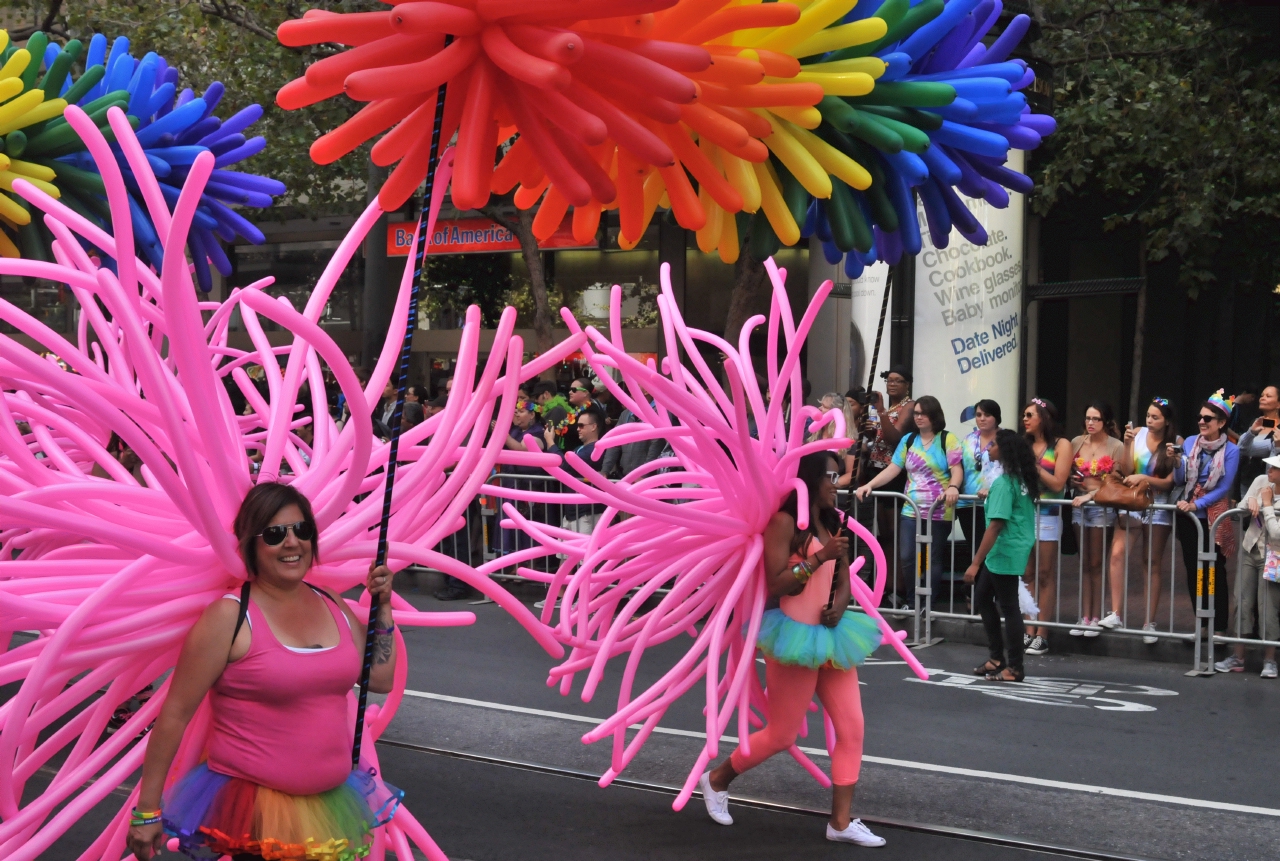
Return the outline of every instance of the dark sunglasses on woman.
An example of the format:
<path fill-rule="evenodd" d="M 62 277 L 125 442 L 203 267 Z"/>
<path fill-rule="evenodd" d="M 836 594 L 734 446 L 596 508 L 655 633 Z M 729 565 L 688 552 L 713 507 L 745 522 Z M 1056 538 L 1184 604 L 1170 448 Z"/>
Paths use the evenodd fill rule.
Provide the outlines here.
<path fill-rule="evenodd" d="M 291 530 L 296 538 L 300 541 L 311 541 L 315 536 L 315 527 L 313 523 L 306 521 L 300 521 L 295 523 L 267 526 L 259 535 L 267 546 L 277 546 L 285 540 L 287 531 Z"/>

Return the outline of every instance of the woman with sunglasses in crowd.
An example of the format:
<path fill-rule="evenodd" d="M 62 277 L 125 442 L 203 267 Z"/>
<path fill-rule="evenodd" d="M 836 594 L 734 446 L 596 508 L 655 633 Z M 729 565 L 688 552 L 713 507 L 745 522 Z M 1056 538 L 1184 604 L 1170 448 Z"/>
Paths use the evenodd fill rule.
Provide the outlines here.
<path fill-rule="evenodd" d="M 177 838 L 180 850 L 192 857 L 231 856 L 237 860 L 311 857 L 312 851 L 367 853 L 373 828 L 388 822 L 403 793 L 382 783 L 366 762 L 352 770 L 353 730 L 348 698 L 361 675 L 367 626 L 334 591 L 318 587 L 305 579 L 319 559 L 317 527 L 308 499 L 288 485 L 265 481 L 249 490 L 232 526 L 248 576 L 242 587 L 214 599 L 188 634 L 170 681 L 169 692 L 149 738 L 137 800 L 127 838 L 128 848 L 142 861 L 161 849 L 168 835 Z M 365 586 L 380 603 L 368 690 L 381 694 L 392 691 L 396 659 L 390 600 L 392 574 L 386 567 L 371 564 Z M 208 694 L 207 757 L 165 792 L 166 779 L 184 734 Z"/>
<path fill-rule="evenodd" d="M 1183 485 L 1183 491 L 1176 505 L 1181 513 L 1176 520 L 1176 535 L 1182 550 L 1189 592 L 1193 607 L 1198 607 L 1197 590 L 1198 582 L 1206 595 L 1212 584 L 1215 633 L 1226 633 L 1228 619 L 1228 598 L 1226 559 L 1235 554 L 1235 524 L 1225 519 L 1213 538 L 1216 560 L 1211 585 L 1209 570 L 1204 570 L 1204 581 L 1199 581 L 1197 556 L 1202 533 L 1207 535 L 1215 519 L 1231 507 L 1229 493 L 1235 482 L 1239 461 L 1239 451 L 1224 433 L 1233 407 L 1220 389 L 1201 404 L 1197 420 L 1199 433 L 1184 442 L 1182 455 L 1176 468 L 1176 483 Z M 1193 515 L 1201 522 L 1199 531 L 1187 514 Z M 1210 660 L 1214 650 L 1210 644 Z"/>
<path fill-rule="evenodd" d="M 832 809 L 826 829 L 826 839 L 874 848 L 887 842 L 850 815 L 862 759 L 864 726 L 857 669 L 882 641 L 879 629 L 865 613 L 850 610 L 849 542 L 836 511 L 838 466 L 831 452 L 815 452 L 801 457 L 797 473 L 807 492 L 809 510 L 805 529 L 799 526 L 798 493 L 791 491 L 764 531 L 762 571 L 772 607 L 765 611 L 757 643 L 764 655 L 768 722 L 718 766 L 702 775 L 699 784 L 709 816 L 722 826 L 734 824 L 728 809 L 729 784 L 739 775 L 794 745 L 816 692 L 836 732 L 831 754 Z"/>
<path fill-rule="evenodd" d="M 959 439 L 945 429 L 945 416 L 937 397 L 926 395 L 916 401 L 912 413 L 916 429 L 901 439 L 891 465 L 857 490 L 857 498 L 864 501 L 871 491 L 892 482 L 902 473 L 906 476 L 906 495 L 911 502 L 903 505 L 899 525 L 898 553 L 899 565 L 893 590 L 903 604 L 914 607 L 916 578 L 913 563 L 916 551 L 917 509 L 922 517 L 932 516 L 927 587 L 935 588 L 946 559 L 956 503 L 964 482 L 963 457 Z"/>
<path fill-rule="evenodd" d="M 1071 636 L 1098 637 L 1101 618 L 1105 615 L 1110 628 L 1120 624 L 1118 613 L 1103 614 L 1102 569 L 1107 553 L 1107 530 L 1114 526 L 1116 518 L 1115 508 L 1093 506 L 1093 501 L 1103 482 L 1103 477 L 1115 470 L 1124 453 L 1110 404 L 1096 400 L 1085 408 L 1084 433 L 1072 440 L 1073 455 L 1072 483 L 1078 493 L 1073 500 L 1072 521 L 1079 545 L 1081 614 L 1078 626 L 1068 631 Z"/>
<path fill-rule="evenodd" d="M 1173 526 L 1172 511 L 1150 508 L 1142 512 L 1122 512 L 1112 541 L 1110 569 L 1113 612 L 1099 622 L 1102 627 L 1111 628 L 1125 626 L 1122 617 L 1127 583 L 1125 573 L 1132 564 L 1141 569 L 1145 558 L 1144 600 L 1145 610 L 1143 631 L 1156 631 L 1155 619 L 1161 600 L 1164 555 Z M 1129 424 L 1124 435 L 1124 449 L 1117 472 L 1130 487 L 1146 481 L 1151 489 L 1154 503 L 1168 504 L 1175 480 L 1174 470 L 1182 440 L 1176 434 L 1173 408 L 1167 398 L 1155 397 L 1147 409 L 1144 428 L 1135 429 Z M 1160 639 L 1150 633 L 1143 637 L 1144 644 L 1153 645 Z"/>
<path fill-rule="evenodd" d="M 1060 435 L 1056 408 L 1050 401 L 1034 397 L 1023 410 L 1022 419 L 1025 436 L 1036 460 L 1041 486 L 1040 499 L 1063 499 L 1072 468 L 1072 443 Z M 1052 617 L 1055 609 L 1057 586 L 1056 581 L 1059 544 L 1062 532 L 1062 513 L 1060 505 L 1037 505 L 1037 551 L 1029 561 L 1027 571 L 1028 585 L 1039 607 L 1039 615 L 1043 620 Z M 1048 652 L 1048 627 L 1031 625 L 1026 636 L 1026 654 L 1042 655 Z"/>

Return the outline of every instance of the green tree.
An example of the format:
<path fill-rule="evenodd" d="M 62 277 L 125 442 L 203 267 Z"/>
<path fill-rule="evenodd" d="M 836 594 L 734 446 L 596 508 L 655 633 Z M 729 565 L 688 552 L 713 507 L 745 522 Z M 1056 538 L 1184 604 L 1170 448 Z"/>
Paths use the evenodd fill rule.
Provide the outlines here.
<path fill-rule="evenodd" d="M 309 64 L 340 49 L 332 45 L 292 49 L 278 44 L 274 29 L 286 19 L 300 17 L 308 7 L 349 13 L 387 8 L 374 0 L 317 0 L 305 4 L 288 0 L 75 0 L 44 0 L 36 8 L 27 0 L 0 0 L 14 18 L 32 24 L 11 28 L 11 37 L 22 41 L 36 29 L 43 29 L 61 41 L 70 38 L 88 39 L 94 32 L 129 38 L 136 58 L 154 50 L 181 72 L 180 85 L 200 92 L 213 81 L 222 81 L 228 90 L 218 114 L 225 116 L 251 103 L 260 103 L 266 112 L 250 132 L 265 136 L 270 144 L 264 152 L 243 163 L 243 169 L 280 179 L 289 189 L 284 201 L 266 212 L 245 211 L 249 220 L 359 212 L 364 206 L 368 145 L 329 165 L 316 165 L 307 154 L 312 141 L 352 116 L 360 106 L 345 98 L 332 99 L 298 111 L 285 112 L 275 105 L 275 94 L 284 84 L 302 75 Z"/>
<path fill-rule="evenodd" d="M 1274 286 L 1280 271 L 1273 249 L 1280 207 L 1280 164 L 1274 147 L 1280 138 L 1280 60 L 1275 51 L 1277 10 L 1191 0 L 1155 4 L 1141 0 L 1054 0 L 1029 4 L 1043 36 L 1029 47 L 1031 56 L 1052 66 L 1054 113 L 1060 127 L 1034 159 L 1038 190 L 1032 204 L 1042 214 L 1066 203 L 1081 202 L 1104 219 L 1107 228 L 1131 226 L 1139 230 L 1150 261 L 1176 257 L 1181 280 L 1192 296 L 1218 282 Z"/>

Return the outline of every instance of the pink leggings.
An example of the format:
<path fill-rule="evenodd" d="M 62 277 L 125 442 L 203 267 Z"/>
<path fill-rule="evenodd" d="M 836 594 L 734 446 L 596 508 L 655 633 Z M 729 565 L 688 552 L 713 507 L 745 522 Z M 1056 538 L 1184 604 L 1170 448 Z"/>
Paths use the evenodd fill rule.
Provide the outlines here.
<path fill-rule="evenodd" d="M 833 783 L 840 786 L 854 785 L 858 779 L 862 757 L 864 726 L 856 668 L 844 671 L 824 667 L 818 670 L 781 664 L 766 656 L 768 720 L 764 729 L 750 735 L 750 755 L 744 754 L 741 747 L 734 751 L 730 760 L 735 773 L 741 774 L 794 744 L 815 691 L 834 724 L 836 732 L 836 744 L 832 756 L 831 772 Z"/>

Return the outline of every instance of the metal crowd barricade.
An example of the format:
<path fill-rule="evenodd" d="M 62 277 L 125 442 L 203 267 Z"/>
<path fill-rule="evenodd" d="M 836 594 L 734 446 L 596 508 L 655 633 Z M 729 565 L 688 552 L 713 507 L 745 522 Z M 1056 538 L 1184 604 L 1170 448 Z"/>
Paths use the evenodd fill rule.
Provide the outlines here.
<path fill-rule="evenodd" d="M 1122 625 L 1113 629 L 1087 628 L 1101 636 L 1137 636 L 1193 643 L 1193 675 L 1213 674 L 1213 643 L 1280 647 L 1280 640 L 1244 636 L 1243 608 L 1237 603 L 1235 635 L 1200 635 L 1202 629 L 1213 632 L 1216 591 L 1226 587 L 1226 572 L 1218 570 L 1214 533 L 1225 520 L 1250 516 L 1246 509 L 1232 509 L 1209 525 L 1170 504 L 1155 504 L 1146 511 L 1169 511 L 1172 517 L 1158 560 L 1151 539 L 1158 524 L 1119 510 L 1114 525 L 1106 528 L 1111 540 L 1103 542 L 1097 602 L 1089 611 L 1111 608 L 1121 616 Z M 973 527 L 975 518 L 985 517 L 984 500 L 969 494 L 960 496 L 949 540 L 938 544 L 946 555 L 935 582 L 931 572 L 935 563 L 936 503 L 926 511 L 915 510 L 914 570 L 908 575 L 906 568 L 913 556 L 901 546 L 903 506 L 912 502 L 903 493 L 873 491 L 865 501 L 848 491 L 840 491 L 839 507 L 878 536 L 887 561 L 885 616 L 911 620 L 911 647 L 924 647 L 942 640 L 933 636 L 933 619 L 980 622 L 962 575 L 977 548 Z M 520 530 L 501 528 L 503 499 L 481 496 L 468 507 L 463 527 L 443 540 L 437 549 L 454 558 L 478 565 L 529 547 L 532 540 Z M 1042 613 L 1027 624 L 1057 630 L 1080 629 L 1079 618 L 1084 616 L 1085 557 L 1078 551 L 1075 572 L 1065 570 L 1061 535 L 1053 551 L 1053 578 L 1041 578 L 1040 540 L 1032 555 L 1030 590 Z M 583 503 L 517 502 L 518 508 L 532 520 L 588 534 L 594 526 L 601 506 Z M 1179 614 L 1178 551 L 1178 519 L 1195 530 L 1196 557 L 1195 592 L 1191 615 Z M 490 483 L 552 493 L 565 492 L 558 480 L 549 475 L 502 472 L 491 475 Z M 1129 625 L 1135 570 L 1140 572 L 1144 619 L 1156 625 L 1153 630 Z M 1072 500 L 1043 498 L 1037 506 L 1036 539 L 1043 517 L 1059 517 Z M 863 576 L 872 580 L 874 561 L 860 539 L 851 535 L 850 558 L 866 557 Z M 1151 595 L 1167 584 L 1168 623 L 1157 622 L 1158 603 Z M 1112 562 L 1115 530 L 1125 530 L 1124 554 Z M 1134 555 L 1132 533 L 1140 529 L 1145 537 L 1142 557 Z M 1074 591 L 1075 611 L 1064 621 L 1062 601 Z M 492 573 L 495 579 L 524 580 L 512 571 Z M 550 557 L 531 563 L 554 566 L 559 560 Z M 1104 508 L 1091 504 L 1079 507 L 1084 513 Z M 910 599 L 904 603 L 898 591 L 909 587 Z M 1051 593 L 1051 615 L 1044 612 L 1045 600 Z M 1074 527 L 1064 521 L 1063 532 Z"/>
<path fill-rule="evenodd" d="M 1262 544 L 1263 566 L 1258 569 L 1256 581 L 1252 587 L 1255 593 L 1253 622 L 1257 629 L 1246 629 L 1249 620 L 1244 618 L 1244 589 L 1249 587 L 1241 585 L 1246 552 L 1243 539 L 1249 520 L 1254 516 L 1247 508 L 1241 507 L 1225 511 L 1215 519 L 1209 531 L 1211 536 L 1216 534 L 1220 525 L 1227 521 L 1238 520 L 1241 534 L 1237 544 L 1235 574 L 1236 580 L 1234 622 L 1234 636 L 1214 634 L 1213 644 L 1242 644 L 1250 646 L 1280 647 L 1280 639 L 1266 639 L 1261 636 L 1264 632 L 1262 601 L 1255 600 L 1262 595 L 1263 574 L 1265 570 L 1266 538 L 1265 525 L 1259 540 Z M 1216 558 L 1210 561 L 1210 574 L 1208 580 L 1208 597 L 1210 626 L 1212 624 L 1213 595 L 1218 585 L 1214 569 Z M 1256 631 L 1257 637 L 1245 637 L 1246 630 Z M 1210 651 L 1208 671 L 1212 671 L 1212 651 Z M 1221 581 L 1227 581 L 1224 575 Z"/>
<path fill-rule="evenodd" d="M 1181 512 L 1173 504 L 1153 504 L 1147 511 L 1170 511 L 1170 525 L 1153 524 L 1150 517 L 1129 516 L 1131 512 L 1117 511 L 1114 523 L 1105 527 L 1087 525 L 1089 513 L 1106 507 L 1088 504 L 1078 507 L 1086 524 L 1083 537 L 1088 541 L 1090 530 L 1106 528 L 1111 538 L 1102 542 L 1097 583 L 1097 601 L 1088 611 L 1112 609 L 1121 617 L 1121 626 L 1109 629 L 1090 627 L 1084 629 L 1101 636 L 1137 636 L 1194 642 L 1193 673 L 1212 672 L 1212 651 L 1207 661 L 1202 661 L 1202 639 L 1196 635 L 1200 625 L 1212 625 L 1214 616 L 1213 597 L 1219 576 L 1210 534 L 1193 514 Z M 1029 589 L 1041 612 L 1036 620 L 1028 620 L 1028 627 L 1081 630 L 1081 622 L 1062 619 L 1064 586 L 1069 583 L 1062 546 L 1062 533 L 1076 526 L 1065 522 L 1056 542 L 1040 542 L 1042 519 L 1049 517 L 1065 519 L 1063 508 L 1078 508 L 1068 499 L 1042 498 L 1036 510 L 1037 547 L 1032 551 Z M 926 632 L 931 632 L 931 618 L 980 621 L 972 606 L 971 590 L 963 583 L 963 574 L 978 546 L 971 526 L 976 517 L 985 517 L 984 500 L 974 495 L 961 495 L 956 508 L 956 518 L 964 534 L 958 535 L 953 526 L 949 541 L 948 558 L 938 580 L 948 586 L 944 610 L 937 601 L 931 602 L 924 615 Z M 1192 609 L 1194 621 L 1190 630 L 1178 631 L 1177 520 L 1184 517 L 1196 531 L 1197 593 Z M 1155 625 L 1158 608 L 1152 597 L 1153 588 L 1164 578 L 1167 563 L 1168 628 L 1129 627 L 1132 574 L 1135 567 L 1141 570 L 1145 620 Z M 1084 548 L 1079 547 L 1074 580 L 1075 615 L 1078 620 L 1086 615 L 1084 603 L 1086 564 Z M 1041 575 L 1040 543 L 1055 543 L 1051 576 L 1047 585 Z M 1125 530 L 1124 554 L 1119 572 L 1112 566 L 1116 530 Z M 1134 565 L 1131 534 L 1143 530 L 1145 558 Z M 1152 536 L 1159 527 L 1168 529 L 1160 559 L 1155 558 Z M 938 503 L 925 520 L 931 535 L 924 541 L 926 556 L 934 552 L 932 534 L 937 522 L 932 517 Z M 1052 617 L 1045 616 L 1045 585 L 1052 589 Z M 964 511 L 972 512 L 967 520 L 959 515 Z M 1117 585 L 1120 593 L 1119 607 L 1115 599 Z"/>
<path fill-rule="evenodd" d="M 890 569 L 886 574 L 886 595 L 896 594 L 902 559 L 900 543 L 900 528 L 903 505 L 911 502 L 902 492 L 871 491 L 869 501 L 859 500 L 853 492 L 839 491 L 838 504 L 842 510 L 868 528 L 878 538 Z M 922 566 L 928 562 L 921 549 L 921 518 L 918 509 L 915 513 L 916 533 L 914 579 L 911 603 L 902 606 L 896 598 L 890 598 L 894 606 L 881 608 L 882 615 L 913 620 L 913 639 L 907 643 L 913 647 L 928 645 L 928 621 L 924 619 L 924 639 L 921 638 L 922 616 L 922 597 L 926 597 L 921 586 Z M 850 542 L 850 559 L 866 556 L 865 571 L 869 582 L 874 575 L 872 557 L 862 549 L 863 545 L 859 538 Z M 887 547 L 883 533 L 887 527 L 891 535 Z"/>

